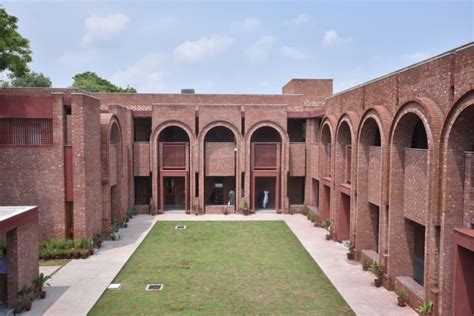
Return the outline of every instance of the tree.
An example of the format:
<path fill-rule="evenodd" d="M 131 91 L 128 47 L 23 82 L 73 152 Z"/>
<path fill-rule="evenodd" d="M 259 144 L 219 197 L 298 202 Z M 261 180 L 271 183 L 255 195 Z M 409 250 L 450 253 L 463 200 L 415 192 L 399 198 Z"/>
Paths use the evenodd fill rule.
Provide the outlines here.
<path fill-rule="evenodd" d="M 122 88 L 115 85 L 109 81 L 105 79 L 100 77 L 94 72 L 87 71 L 83 73 L 77 74 L 73 77 L 73 87 L 84 91 L 91 92 L 112 92 L 133 93 L 137 93 L 136 89 L 127 86 L 127 88 Z"/>
<path fill-rule="evenodd" d="M 4 87 L 51 87 L 51 80 L 47 77 L 41 73 L 31 72 L 27 72 L 22 76 L 15 76 L 12 72 L 8 76 L 10 81 L 3 81 L 1 85 Z"/>
<path fill-rule="evenodd" d="M 8 15 L 4 9 L 0 7 L 0 72 L 8 70 L 17 76 L 21 76 L 28 72 L 28 68 L 27 64 L 32 61 L 31 52 L 28 40 L 20 35 L 17 30 L 17 23 L 18 19 L 16 17 Z"/>

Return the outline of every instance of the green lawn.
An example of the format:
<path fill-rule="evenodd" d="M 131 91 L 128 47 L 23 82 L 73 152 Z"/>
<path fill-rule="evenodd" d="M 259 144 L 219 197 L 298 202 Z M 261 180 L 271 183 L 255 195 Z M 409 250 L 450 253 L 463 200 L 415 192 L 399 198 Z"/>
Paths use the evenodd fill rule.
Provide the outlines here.
<path fill-rule="evenodd" d="M 179 222 L 187 225 L 187 230 L 179 231 L 173 229 L 178 222 L 158 222 L 113 282 L 122 283 L 122 290 L 107 290 L 91 311 L 89 315 L 156 315 L 179 314 L 222 315 L 228 314 L 345 315 L 354 315 L 354 313 L 283 221 L 262 222 L 192 222 Z M 145 292 L 145 288 L 148 283 L 164 283 L 164 289 L 160 292 Z"/>

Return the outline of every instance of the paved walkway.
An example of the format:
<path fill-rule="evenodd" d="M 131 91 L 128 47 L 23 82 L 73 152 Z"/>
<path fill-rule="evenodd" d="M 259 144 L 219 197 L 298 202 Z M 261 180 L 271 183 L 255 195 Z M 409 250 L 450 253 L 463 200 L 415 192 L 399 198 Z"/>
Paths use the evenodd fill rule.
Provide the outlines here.
<path fill-rule="evenodd" d="M 315 228 L 303 215 L 256 214 L 251 216 L 233 215 L 215 215 L 193 216 L 173 213 L 154 217 L 146 215 L 140 215 L 131 220 L 127 229 L 121 230 L 122 240 L 114 242 L 106 242 L 100 252 L 86 260 L 73 260 L 54 274 L 51 284 L 51 288 L 47 288 L 48 295 L 45 300 L 36 300 L 29 315 L 86 315 L 132 254 L 146 235 L 156 220 L 165 221 L 197 221 L 242 220 L 246 221 L 265 220 L 284 220 L 293 232 L 357 315 L 418 315 L 408 307 L 402 308 L 397 306 L 395 293 L 373 286 L 373 277 L 370 273 L 362 271 L 360 264 L 346 259 L 346 248 L 340 243 L 325 240 L 325 231 L 321 228 Z"/>

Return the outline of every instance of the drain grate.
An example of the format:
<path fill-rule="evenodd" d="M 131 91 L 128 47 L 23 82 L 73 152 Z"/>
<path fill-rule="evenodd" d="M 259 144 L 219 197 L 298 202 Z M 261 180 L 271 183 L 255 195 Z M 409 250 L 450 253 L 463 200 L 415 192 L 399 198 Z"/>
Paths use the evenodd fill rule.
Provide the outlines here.
<path fill-rule="evenodd" d="M 175 228 L 177 230 L 184 230 L 188 227 L 185 225 L 176 225 Z"/>
<path fill-rule="evenodd" d="M 163 284 L 149 284 L 147 285 L 145 290 L 148 291 L 162 291 L 162 290 L 164 286 Z"/>
<path fill-rule="evenodd" d="M 108 287 L 108 289 L 113 290 L 120 290 L 122 286 L 120 283 L 111 283 Z"/>

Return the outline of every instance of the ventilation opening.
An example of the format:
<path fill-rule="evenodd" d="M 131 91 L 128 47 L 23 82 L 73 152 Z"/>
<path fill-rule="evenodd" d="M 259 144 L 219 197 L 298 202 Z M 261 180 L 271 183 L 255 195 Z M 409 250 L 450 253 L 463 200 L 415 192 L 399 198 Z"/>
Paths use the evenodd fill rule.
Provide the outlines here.
<path fill-rule="evenodd" d="M 120 290 L 122 288 L 122 284 L 120 283 L 111 283 L 108 287 L 109 290 Z"/>
<path fill-rule="evenodd" d="M 184 230 L 188 227 L 185 225 L 176 225 L 175 228 L 177 230 Z"/>
<path fill-rule="evenodd" d="M 144 290 L 149 291 L 162 291 L 162 290 L 164 286 L 163 284 L 147 284 L 146 289 Z"/>

